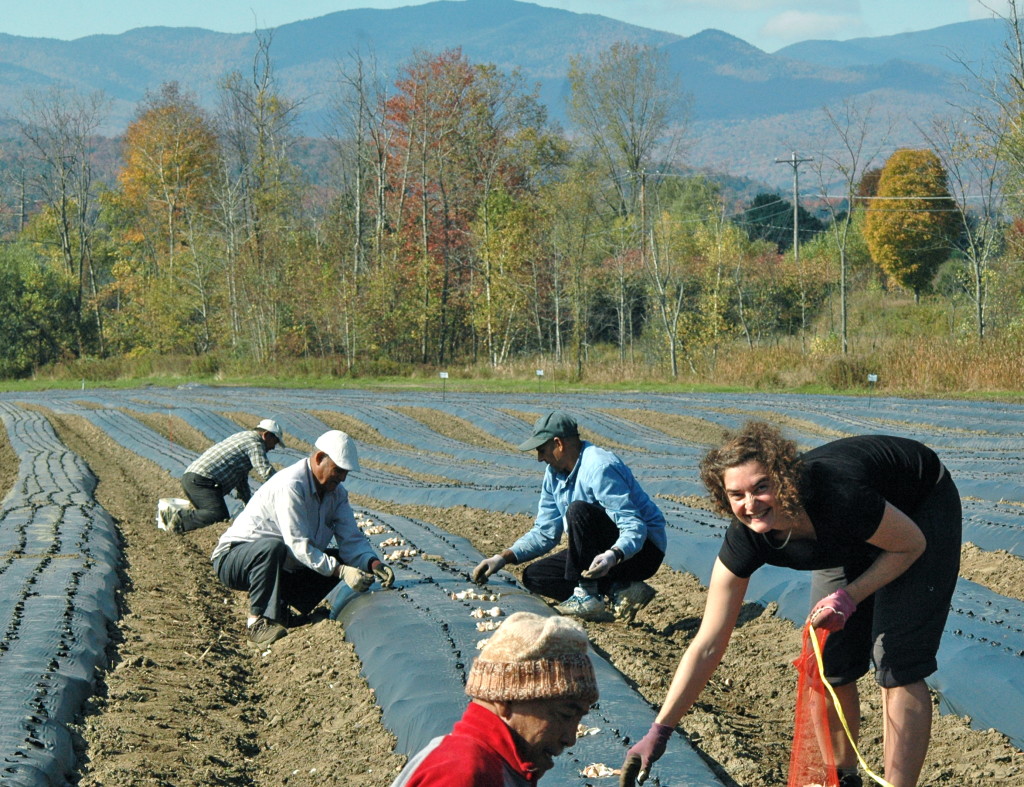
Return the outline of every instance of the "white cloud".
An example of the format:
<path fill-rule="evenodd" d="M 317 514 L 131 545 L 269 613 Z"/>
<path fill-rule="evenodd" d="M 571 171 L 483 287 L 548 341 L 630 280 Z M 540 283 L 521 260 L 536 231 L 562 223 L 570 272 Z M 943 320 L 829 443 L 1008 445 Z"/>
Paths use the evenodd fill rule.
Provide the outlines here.
<path fill-rule="evenodd" d="M 979 2 L 979 0 L 965 0 L 968 5 L 968 14 L 971 19 L 987 19 L 993 17 L 993 12 L 997 13 L 1001 15 L 1005 15 L 1009 7 L 1009 0 L 984 0 L 984 2 Z"/>
<path fill-rule="evenodd" d="M 846 39 L 863 34 L 864 28 L 862 20 L 857 16 L 846 14 L 826 14 L 795 11 L 787 11 L 770 19 L 760 27 L 759 32 L 762 36 L 788 41 L 797 41 L 809 39 Z"/>

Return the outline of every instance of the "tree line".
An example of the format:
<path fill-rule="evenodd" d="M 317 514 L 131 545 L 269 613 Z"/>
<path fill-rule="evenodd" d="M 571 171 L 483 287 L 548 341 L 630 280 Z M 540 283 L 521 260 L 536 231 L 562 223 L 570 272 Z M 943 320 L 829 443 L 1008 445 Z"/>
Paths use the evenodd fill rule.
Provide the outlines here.
<path fill-rule="evenodd" d="M 570 62 L 569 133 L 551 125 L 535 91 L 517 74 L 467 60 L 459 50 L 414 54 L 393 80 L 385 80 L 369 54 L 355 53 L 324 83 L 333 100 L 315 180 L 300 167 L 299 102 L 275 79 L 271 34 L 262 34 L 250 69 L 225 74 L 212 111 L 176 83 L 162 85 L 143 99 L 120 142 L 115 180 L 103 182 L 95 176 L 105 98 L 60 87 L 28 94 L 16 125 L 19 140 L 3 151 L 9 212 L 0 262 L 5 307 L 0 376 L 22 376 L 42 365 L 75 358 L 185 354 L 204 359 L 212 372 L 226 358 L 251 362 L 255 370 L 284 358 L 333 358 L 339 373 L 399 371 L 404 365 L 486 364 L 497 367 L 524 356 L 548 357 L 583 371 L 595 346 L 611 345 L 623 360 L 639 355 L 671 376 L 711 374 L 718 354 L 738 342 L 747 348 L 806 333 L 825 305 L 838 299 L 840 320 L 829 329 L 840 353 L 848 350 L 847 297 L 856 287 L 884 286 L 971 302 L 970 334 L 1014 331 L 1022 284 L 1015 272 L 1022 229 L 1012 218 L 1024 136 L 1019 130 L 1024 68 L 1016 1 L 1010 3 L 1005 67 L 994 78 L 978 76 L 979 107 L 964 108 L 961 119 L 927 129 L 930 148 L 898 149 L 883 161 L 868 140 L 878 122 L 868 105 L 851 102 L 825 111 L 833 133 L 809 159 L 816 211 L 778 194 L 760 194 L 747 205 L 733 205 L 713 178 L 686 170 L 687 96 L 657 50 L 625 43 Z"/>

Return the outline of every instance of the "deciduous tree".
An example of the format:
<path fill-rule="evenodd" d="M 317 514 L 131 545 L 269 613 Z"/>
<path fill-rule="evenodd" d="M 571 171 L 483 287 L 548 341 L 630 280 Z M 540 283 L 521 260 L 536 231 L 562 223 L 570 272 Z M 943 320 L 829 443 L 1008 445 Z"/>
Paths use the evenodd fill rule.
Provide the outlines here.
<path fill-rule="evenodd" d="M 832 246 L 838 254 L 838 286 L 840 298 L 840 320 L 839 333 L 841 353 L 848 353 L 848 283 L 849 267 L 848 250 L 853 238 L 853 219 L 858 187 L 865 173 L 871 170 L 879 149 L 885 145 L 888 137 L 888 123 L 876 120 L 873 103 L 847 99 L 837 108 L 825 108 L 824 113 L 831 131 L 826 144 L 818 147 L 812 163 L 816 176 L 821 200 L 830 216 L 829 228 L 832 234 Z M 838 183 L 839 194 L 834 193 Z"/>
<path fill-rule="evenodd" d="M 298 210 L 302 178 L 292 159 L 298 103 L 283 92 L 276 80 L 271 52 L 272 35 L 259 33 L 250 73 L 231 72 L 221 81 L 219 121 L 224 153 L 218 189 L 219 212 L 228 269 L 228 295 L 233 341 L 258 363 L 266 363 L 273 355 L 279 335 L 287 319 L 287 282 L 284 274 L 294 233 L 300 231 Z"/>
<path fill-rule="evenodd" d="M 131 329 L 140 344 L 162 351 L 207 352 L 215 345 L 215 316 L 223 304 L 218 296 L 223 284 L 223 272 L 217 262 L 222 257 L 211 248 L 213 237 L 212 212 L 220 153 L 215 131 L 201 108 L 173 82 L 146 96 L 122 140 L 123 167 L 118 175 L 117 190 L 106 196 L 108 220 L 117 243 L 119 257 L 117 289 L 123 300 L 115 316 L 124 323 L 121 332 Z"/>
<path fill-rule="evenodd" d="M 569 117 L 595 152 L 608 177 L 608 185 L 614 195 L 614 210 L 619 215 L 638 214 L 643 176 L 658 162 L 675 160 L 686 124 L 690 98 L 682 91 L 678 79 L 666 65 L 664 54 L 651 47 L 620 41 L 593 58 L 570 57 L 569 81 L 570 85 Z"/>
<path fill-rule="evenodd" d="M 76 294 L 70 316 L 75 326 L 77 351 L 81 354 L 94 348 L 85 346 L 87 335 L 92 334 L 99 340 L 98 351 L 103 353 L 103 331 L 97 298 L 101 282 L 92 264 L 92 243 L 96 228 L 95 189 L 92 161 L 97 131 L 104 117 L 108 100 L 102 93 L 95 93 L 85 96 L 63 86 L 54 86 L 45 91 L 29 92 L 16 122 L 21 134 L 27 142 L 36 165 L 30 169 L 36 190 L 42 195 L 55 220 L 56 241 L 67 273 L 75 283 Z M 87 290 L 93 298 L 94 330 L 90 330 L 84 323 Z"/>
<path fill-rule="evenodd" d="M 899 149 L 887 160 L 880 177 L 877 195 L 868 207 L 864 232 L 872 257 L 894 283 L 912 290 L 916 297 L 929 285 L 939 265 L 949 257 L 955 229 L 955 210 L 948 190 L 946 173 L 934 151 Z"/>
<path fill-rule="evenodd" d="M 474 326 L 484 329 L 483 340 L 493 364 L 499 353 L 498 329 L 493 322 L 465 318 L 475 305 L 488 303 L 487 291 L 495 285 L 495 273 L 503 269 L 490 256 L 499 245 L 492 242 L 490 211 L 502 202 L 491 198 L 497 191 L 518 202 L 536 190 L 535 176 L 557 157 L 557 148 L 544 128 L 545 115 L 534 94 L 525 91 L 518 76 L 501 74 L 493 65 L 472 64 L 456 49 L 436 55 L 419 54 L 406 66 L 396 84 L 396 93 L 388 101 L 387 123 L 391 145 L 387 212 L 393 217 L 396 236 L 393 278 L 396 287 L 414 287 L 419 307 L 411 332 L 419 346 L 416 361 L 443 363 L 468 342 Z M 482 298 L 475 297 L 476 289 L 483 289 Z"/>

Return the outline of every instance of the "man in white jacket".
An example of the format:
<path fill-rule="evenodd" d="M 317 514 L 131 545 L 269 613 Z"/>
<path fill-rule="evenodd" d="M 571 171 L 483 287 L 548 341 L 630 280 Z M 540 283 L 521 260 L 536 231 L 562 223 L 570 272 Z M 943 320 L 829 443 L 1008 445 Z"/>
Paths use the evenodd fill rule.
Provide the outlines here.
<path fill-rule="evenodd" d="M 231 589 L 248 591 L 250 606 L 247 628 L 248 639 L 261 648 L 288 634 L 282 622 L 286 620 L 289 607 L 308 615 L 342 579 L 353 589 L 364 593 L 377 578 L 386 589 L 394 583 L 394 571 L 381 561 L 356 523 L 343 482 L 349 473 L 360 470 L 354 439 L 335 429 L 318 437 L 312 455 L 276 473 L 255 494 L 220 539 L 211 556 L 215 572 L 223 584 Z M 337 548 L 327 548 L 333 538 Z"/>

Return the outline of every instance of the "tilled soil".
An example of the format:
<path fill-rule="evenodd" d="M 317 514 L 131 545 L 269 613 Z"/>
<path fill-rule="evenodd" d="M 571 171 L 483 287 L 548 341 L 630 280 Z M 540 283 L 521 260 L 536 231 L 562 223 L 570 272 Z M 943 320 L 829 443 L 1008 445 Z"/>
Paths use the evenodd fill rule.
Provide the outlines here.
<path fill-rule="evenodd" d="M 95 496 L 119 524 L 125 551 L 120 623 L 113 635 L 112 664 L 81 725 L 83 744 L 80 785 L 379 785 L 388 784 L 405 759 L 392 753 L 395 738 L 380 725 L 380 712 L 341 627 L 323 616 L 297 627 L 265 653 L 250 647 L 244 636 L 245 596 L 225 590 L 213 573 L 208 558 L 221 531 L 215 526 L 177 538 L 155 528 L 155 499 L 180 495 L 180 484 L 163 471 L 120 447 L 103 433 L 76 417 L 50 417 L 64 443 L 86 460 L 100 480 Z"/>
<path fill-rule="evenodd" d="M 178 480 L 124 449 L 82 419 L 46 413 L 63 441 L 86 461 L 99 479 L 97 498 L 116 520 L 124 545 L 120 622 L 111 633 L 110 664 L 82 720 L 79 785 L 351 785 L 387 787 L 405 760 L 392 752 L 395 738 L 381 725 L 379 710 L 341 625 L 320 615 L 292 626 L 288 635 L 264 653 L 250 647 L 244 637 L 245 596 L 222 588 L 207 559 L 222 529 L 216 526 L 175 538 L 154 527 L 155 499 L 181 495 Z M 717 769 L 727 787 L 758 787 L 785 784 L 792 732 L 794 673 L 790 663 L 800 649 L 800 632 L 769 608 L 747 605 L 723 663 L 680 729 Z M 663 567 L 651 581 L 659 594 L 632 625 L 588 623 L 592 641 L 654 707 L 660 703 L 679 658 L 699 625 L 706 590 L 692 577 Z M 972 731 L 966 719 L 937 715 L 922 785 L 1024 785 L 1024 756 L 995 731 Z M 508 545 L 530 525 L 530 518 L 457 507 L 442 509 L 355 498 L 359 506 L 426 520 L 469 539 L 482 554 L 490 554 Z M 1020 599 L 1024 583 L 1024 561 L 1004 553 L 987 553 L 966 545 L 963 576 Z M 881 767 L 881 734 L 877 689 L 865 678 L 862 749 L 869 765 Z M 196 452 L 207 446 L 200 435 L 179 422 L 173 426 L 175 438 Z M 0 477 L 10 477 L 12 457 L 0 449 Z M 363 455 L 372 460 L 373 445 L 368 443 Z"/>

